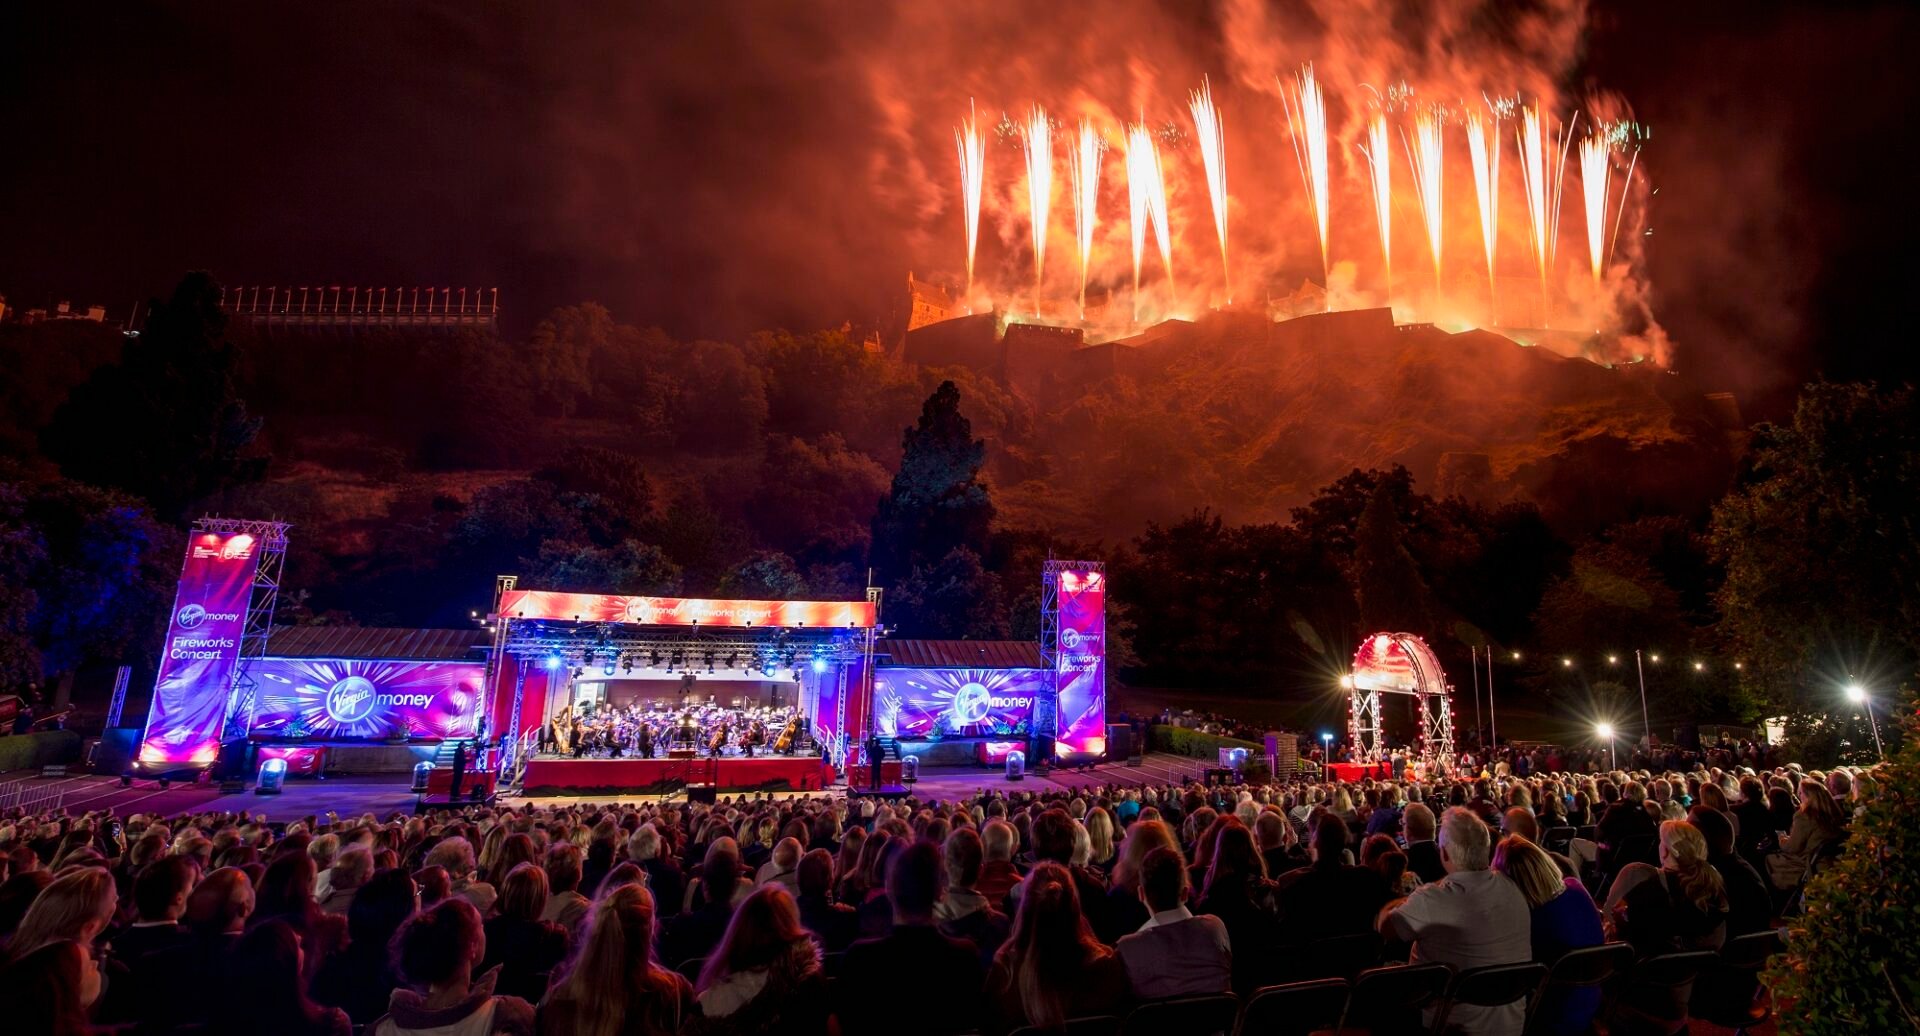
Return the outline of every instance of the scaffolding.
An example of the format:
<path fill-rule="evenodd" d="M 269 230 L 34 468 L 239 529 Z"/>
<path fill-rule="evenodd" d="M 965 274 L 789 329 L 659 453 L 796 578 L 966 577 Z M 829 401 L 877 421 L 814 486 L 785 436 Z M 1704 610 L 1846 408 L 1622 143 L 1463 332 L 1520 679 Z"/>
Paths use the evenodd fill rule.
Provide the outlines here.
<path fill-rule="evenodd" d="M 1379 633 L 1364 640 L 1356 653 L 1352 670 L 1342 681 L 1349 691 L 1349 740 L 1356 762 L 1376 763 L 1386 755 L 1382 717 L 1383 695 L 1414 696 L 1418 728 L 1414 746 L 1417 758 L 1428 767 L 1440 761 L 1451 767 L 1455 746 L 1451 705 L 1452 690 L 1430 648 L 1418 636 L 1402 633 Z"/>
<path fill-rule="evenodd" d="M 253 664 L 265 656 L 283 575 L 289 523 L 275 520 L 234 519 L 206 516 L 194 523 L 194 531 L 228 535 L 243 534 L 253 536 L 258 555 L 232 683 L 229 691 L 222 732 L 223 742 L 244 738 L 253 725 L 258 704 L 257 686 L 252 676 Z"/>

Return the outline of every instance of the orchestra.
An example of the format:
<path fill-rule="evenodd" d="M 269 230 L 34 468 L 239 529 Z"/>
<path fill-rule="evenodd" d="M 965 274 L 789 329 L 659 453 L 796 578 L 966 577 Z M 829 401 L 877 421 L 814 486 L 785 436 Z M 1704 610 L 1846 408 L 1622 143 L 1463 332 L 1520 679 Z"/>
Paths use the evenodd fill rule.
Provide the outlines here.
<path fill-rule="evenodd" d="M 573 758 L 663 758 L 675 750 L 714 757 L 753 757 L 757 751 L 791 757 L 799 750 L 812 751 L 802 717 L 797 710 L 765 707 L 727 707 L 714 704 L 689 705 L 675 711 L 657 703 L 650 709 L 633 704 L 623 706 L 586 702 L 576 706 L 563 706 L 541 730 L 538 748 L 542 754 Z M 769 731 L 780 731 L 775 738 Z"/>

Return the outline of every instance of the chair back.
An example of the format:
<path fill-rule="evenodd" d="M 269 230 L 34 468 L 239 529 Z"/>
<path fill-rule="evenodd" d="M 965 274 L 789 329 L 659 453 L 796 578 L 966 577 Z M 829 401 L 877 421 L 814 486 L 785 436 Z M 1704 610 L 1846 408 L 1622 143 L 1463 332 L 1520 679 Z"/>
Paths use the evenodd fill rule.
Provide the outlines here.
<path fill-rule="evenodd" d="M 1530 961 L 1514 964 L 1486 966 L 1459 972 L 1447 993 L 1444 1003 L 1437 1013 L 1432 1028 L 1435 1033 L 1445 1032 L 1446 1020 L 1456 1005 L 1495 1007 L 1527 1001 L 1540 987 L 1549 970 L 1545 965 Z"/>
<path fill-rule="evenodd" d="M 1337 1028 L 1346 1006 L 1350 984 L 1343 978 L 1328 978 L 1265 987 L 1256 991 L 1249 999 L 1239 1022 L 1236 1036 L 1307 1036 L 1313 1032 Z"/>
<path fill-rule="evenodd" d="M 1611 857 L 1611 868 L 1616 872 L 1628 863 L 1639 862 L 1655 866 L 1659 866 L 1658 851 L 1658 841 L 1657 836 L 1642 834 L 1624 837 L 1619 846 L 1615 847 Z"/>
<path fill-rule="evenodd" d="M 1386 1031 L 1409 1031 L 1420 1028 L 1418 1013 L 1442 997 L 1451 983 L 1454 971 L 1451 966 L 1439 962 L 1371 968 L 1361 972 L 1354 982 L 1339 1029 L 1356 1027 Z"/>
<path fill-rule="evenodd" d="M 1598 989 L 1615 977 L 1626 972 L 1633 965 L 1634 955 L 1631 946 L 1625 943 L 1612 943 L 1568 951 L 1551 966 L 1529 1006 L 1525 1031 L 1531 1036 L 1586 1030 L 1600 1002 Z"/>
<path fill-rule="evenodd" d="M 1166 999 L 1142 1004 L 1126 1016 L 1121 1026 L 1121 1036 L 1210 1036 L 1232 1032 L 1239 1009 L 1239 999 L 1229 994 Z"/>
<path fill-rule="evenodd" d="M 1544 832 L 1542 838 L 1542 847 L 1551 852 L 1566 855 L 1570 850 L 1572 840 L 1577 836 L 1577 828 L 1570 826 L 1556 826 Z"/>
<path fill-rule="evenodd" d="M 1624 943 L 1609 943 L 1601 945 L 1572 950 L 1561 956 L 1550 968 L 1544 984 L 1551 987 L 1587 987 L 1600 985 L 1631 967 L 1634 957 L 1631 945 Z"/>
<path fill-rule="evenodd" d="M 1644 987 L 1678 988 L 1692 983 L 1704 969 L 1714 964 L 1718 958 L 1715 953 L 1708 951 L 1690 951 L 1657 955 L 1641 961 L 1629 973 L 1629 983 Z"/>
<path fill-rule="evenodd" d="M 1369 932 L 1323 938 L 1290 948 L 1282 953 L 1279 979 L 1288 983 L 1327 978 L 1339 978 L 1351 980 L 1362 971 L 1381 963 L 1381 940 L 1377 934 Z"/>
<path fill-rule="evenodd" d="M 1689 1013 L 1715 1024 L 1737 1029 L 1759 1024 L 1772 1014 L 1771 1000 L 1759 980 L 1759 973 L 1770 957 L 1784 949 L 1784 939 L 1778 930 L 1765 930 L 1736 937 L 1727 942 L 1714 962 L 1703 968 L 1692 988 L 1689 1004 Z"/>
<path fill-rule="evenodd" d="M 1715 953 L 1704 951 L 1690 951 L 1653 956 L 1639 962 L 1628 974 L 1614 1005 L 1609 1027 L 1621 1031 L 1647 1030 L 1673 1033 L 1685 1030 L 1689 1016 L 1689 1006 L 1693 984 L 1702 971 L 1718 960 Z"/>

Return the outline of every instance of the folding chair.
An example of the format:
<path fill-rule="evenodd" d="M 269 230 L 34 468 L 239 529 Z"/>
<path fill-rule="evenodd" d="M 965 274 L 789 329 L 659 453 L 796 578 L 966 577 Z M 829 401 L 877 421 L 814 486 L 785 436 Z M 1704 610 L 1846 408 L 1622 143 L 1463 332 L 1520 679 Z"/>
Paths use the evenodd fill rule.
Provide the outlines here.
<path fill-rule="evenodd" d="M 1545 965 L 1533 961 L 1513 964 L 1485 966 L 1460 972 L 1452 983 L 1435 1015 L 1431 1031 L 1437 1035 L 1445 1032 L 1447 1019 L 1457 1005 L 1476 1007 L 1498 1007 L 1520 1002 L 1523 1006 L 1522 1015 L 1529 999 L 1537 992 L 1549 971 Z"/>
<path fill-rule="evenodd" d="M 1120 1028 L 1120 1036 L 1210 1036 L 1232 1032 L 1239 1009 L 1238 998 L 1230 994 L 1173 998 L 1141 1004 L 1126 1016 Z"/>
<path fill-rule="evenodd" d="M 1575 1007 L 1571 1002 L 1581 991 L 1590 990 L 1597 992 L 1609 981 L 1632 967 L 1634 956 L 1631 946 L 1624 943 L 1612 943 L 1569 951 L 1553 963 L 1529 1007 L 1526 1033 L 1530 1036 L 1569 1036 L 1586 1033 L 1599 1006 L 1599 996 L 1591 997 L 1590 1006 Z"/>
<path fill-rule="evenodd" d="M 1337 1027 L 1347 1004 L 1350 982 L 1341 978 L 1329 978 L 1264 987 L 1250 996 L 1234 1036 L 1308 1036 L 1312 1033 Z"/>
<path fill-rule="evenodd" d="M 1785 941 L 1781 930 L 1765 930 L 1736 937 L 1725 944 L 1715 962 L 1705 967 L 1695 982 L 1689 1004 L 1689 1014 L 1715 1025 L 1732 1029 L 1741 1036 L 1750 1028 L 1763 1024 L 1772 1018 L 1772 1001 L 1770 993 L 1758 978 L 1770 957 L 1784 949 Z"/>
<path fill-rule="evenodd" d="M 1455 972 L 1451 966 L 1439 963 L 1423 963 L 1414 965 L 1371 968 L 1361 972 L 1353 984 L 1346 1009 L 1337 1028 L 1344 1030 L 1351 1026 L 1386 1032 L 1407 1032 L 1421 1029 L 1419 1013 L 1444 995 Z"/>

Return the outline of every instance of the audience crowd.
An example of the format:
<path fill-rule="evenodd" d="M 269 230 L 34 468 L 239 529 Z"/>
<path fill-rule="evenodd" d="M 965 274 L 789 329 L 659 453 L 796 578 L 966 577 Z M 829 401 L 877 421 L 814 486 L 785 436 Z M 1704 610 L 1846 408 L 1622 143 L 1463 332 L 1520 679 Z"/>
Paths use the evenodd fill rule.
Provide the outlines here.
<path fill-rule="evenodd" d="M 1481 965 L 1553 960 L 1572 950 L 1617 940 L 1639 957 L 1705 947 L 1773 925 L 1814 871 L 1836 852 L 1860 803 L 1877 793 L 1871 772 L 1698 768 L 1689 772 L 1535 773 L 1426 783 L 1090 786 L 1071 791 L 984 790 L 957 802 L 826 796 L 525 809 L 477 807 L 390 818 L 311 816 L 282 825 L 248 814 L 0 816 L 0 989 L 19 1032 L 400 1034 L 1005 1033 L 1171 997 L 1229 992 L 1394 961 Z M 1458 1008 L 1448 1027 L 1475 1033 L 1518 1033 L 1519 1007 Z M 1548 1004 L 1554 1032 L 1587 1032 L 1602 1005 L 1596 992 Z M 1646 1003 L 1621 1007 L 1669 1018 L 1676 1004 Z"/>

